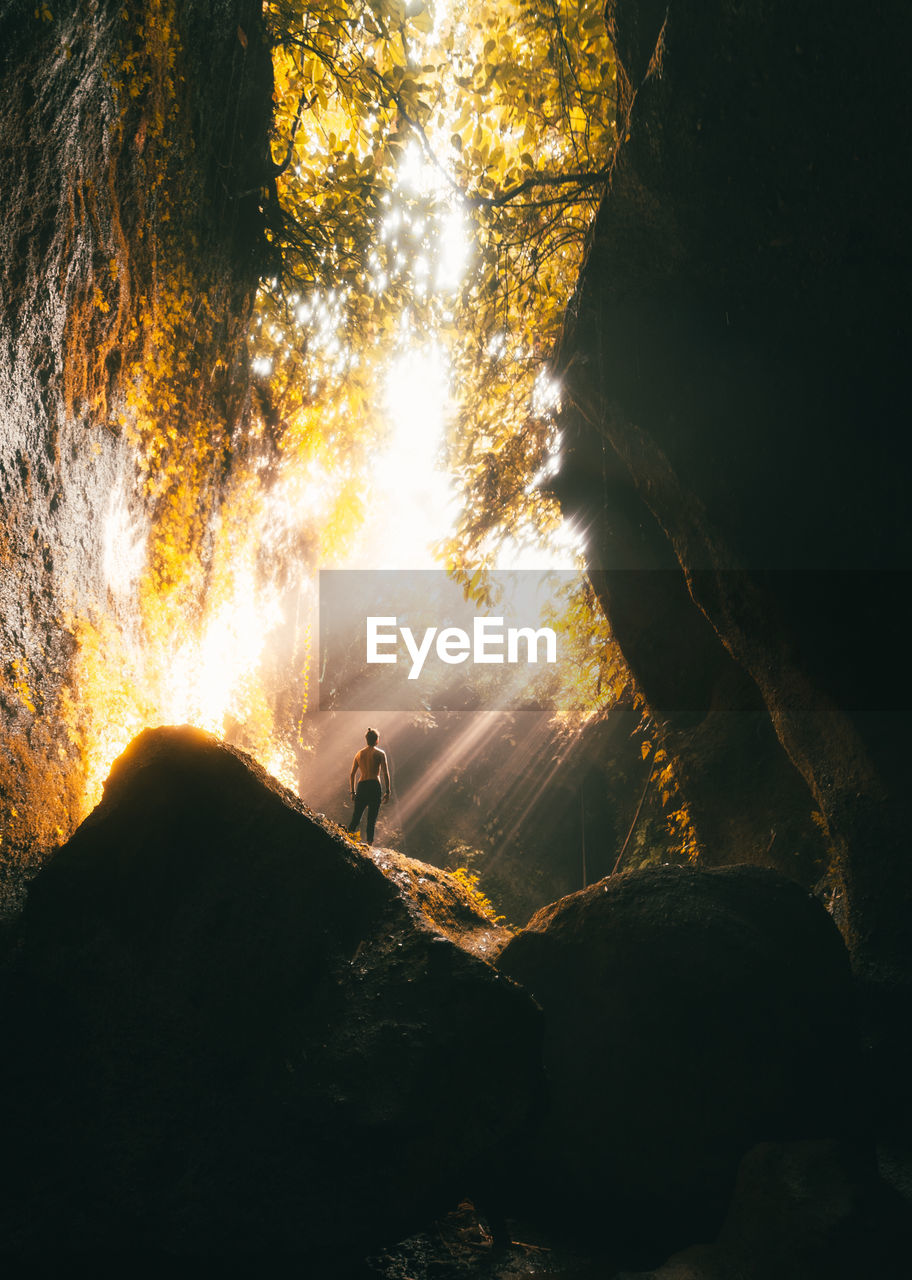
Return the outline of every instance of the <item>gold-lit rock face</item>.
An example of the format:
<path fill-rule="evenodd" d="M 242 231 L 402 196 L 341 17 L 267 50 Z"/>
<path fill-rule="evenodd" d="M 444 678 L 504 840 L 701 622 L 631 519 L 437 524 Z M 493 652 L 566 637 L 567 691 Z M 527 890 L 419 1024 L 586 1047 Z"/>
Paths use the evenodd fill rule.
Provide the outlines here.
<path fill-rule="evenodd" d="M 222 611 L 229 593 L 256 595 L 215 559 L 222 511 L 249 466 L 258 431 L 247 406 L 246 333 L 263 254 L 256 174 L 265 171 L 271 71 L 259 24 L 241 3 L 204 22 L 195 5 L 156 0 L 141 10 L 108 3 L 53 14 L 48 6 L 11 6 L 2 26 L 6 68 L 0 93 L 0 139 L 9 160 L 0 225 L 0 481 L 3 497 L 0 537 L 0 692 L 5 722 L 0 754 L 0 853 L 4 906 L 15 906 L 23 879 L 93 804 L 108 767 L 139 727 L 179 712 L 182 685 L 198 684 L 187 655 L 191 640 L 205 634 L 206 595 L 214 585 Z M 224 84 L 233 83 L 237 121 L 225 111 Z M 237 41 L 238 16 L 244 16 L 247 44 Z M 252 553 L 243 558 L 240 575 L 249 580 Z"/>

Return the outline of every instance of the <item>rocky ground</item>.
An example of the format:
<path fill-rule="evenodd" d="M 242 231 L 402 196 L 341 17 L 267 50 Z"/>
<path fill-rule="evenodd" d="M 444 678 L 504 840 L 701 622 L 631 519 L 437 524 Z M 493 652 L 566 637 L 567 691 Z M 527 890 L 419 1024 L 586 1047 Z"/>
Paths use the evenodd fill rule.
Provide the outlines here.
<path fill-rule="evenodd" d="M 286 1264 L 339 1280 L 591 1280 L 638 1276 L 645 1280 L 899 1280 L 908 1273 L 908 1165 L 901 1125 L 876 1105 L 879 1086 L 844 945 L 824 908 L 798 886 L 763 868 L 659 868 L 611 877 L 545 908 L 516 936 L 491 918 L 471 882 L 386 849 L 369 850 L 309 810 L 242 753 L 193 728 L 144 732 L 114 765 L 101 804 L 32 882 L 25 911 L 4 930 L 0 1012 L 8 1043 L 0 1065 L 0 1253 L 17 1266 L 55 1272 L 81 1258 L 140 1266 Z"/>
<path fill-rule="evenodd" d="M 533 1225 L 509 1222 L 510 1241 L 501 1245 L 495 1244 L 489 1227 L 470 1202 L 465 1202 L 430 1228 L 367 1262 L 363 1280 L 393 1280 L 531 1280 L 535 1277 L 550 1277 L 554 1280 L 603 1280 L 610 1273 L 604 1260 L 593 1257 L 591 1253 L 545 1237 Z"/>

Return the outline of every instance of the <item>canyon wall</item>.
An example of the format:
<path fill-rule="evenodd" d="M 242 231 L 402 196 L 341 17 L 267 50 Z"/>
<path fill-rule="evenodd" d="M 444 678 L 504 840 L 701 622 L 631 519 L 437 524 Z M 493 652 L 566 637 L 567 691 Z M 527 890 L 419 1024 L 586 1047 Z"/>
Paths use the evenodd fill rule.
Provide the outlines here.
<path fill-rule="evenodd" d="M 910 522 L 908 513 L 909 183 L 910 104 L 903 61 L 911 30 L 907 6 L 882 2 L 861 10 L 763 0 L 702 3 L 609 0 L 609 26 L 618 52 L 619 146 L 559 355 L 565 384 L 565 466 L 557 488 L 566 512 L 586 527 L 593 580 L 683 782 L 707 862 L 766 862 L 810 886 L 834 859 L 839 899 L 857 963 L 881 974 L 909 973 L 906 912 L 912 886 L 907 852 L 904 775 Z"/>
<path fill-rule="evenodd" d="M 258 1 L 124 4 L 95 0 L 68 7 L 7 3 L 1 22 L 0 144 L 4 173 L 0 214 L 0 582 L 0 698 L 4 727 L 0 750 L 0 799 L 4 906 L 15 906 L 23 877 L 79 820 L 86 784 L 88 739 L 102 730 L 90 723 L 73 664 L 94 655 L 93 679 L 113 696 L 119 676 L 112 637 L 169 626 L 176 614 L 193 612 L 204 592 L 215 523 L 230 476 L 246 450 L 244 426 L 249 416 L 246 336 L 257 280 L 267 265 L 263 207 L 270 194 L 271 69 Z"/>

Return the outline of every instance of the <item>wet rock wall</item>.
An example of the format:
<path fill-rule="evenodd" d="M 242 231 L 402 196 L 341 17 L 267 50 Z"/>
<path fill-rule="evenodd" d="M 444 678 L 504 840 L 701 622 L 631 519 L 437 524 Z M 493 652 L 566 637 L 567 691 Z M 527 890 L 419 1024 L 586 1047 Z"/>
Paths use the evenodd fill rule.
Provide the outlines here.
<path fill-rule="evenodd" d="M 568 461 L 559 485 L 565 509 L 587 527 L 592 574 L 617 636 L 678 767 L 708 862 L 759 861 L 810 885 L 834 858 L 857 964 L 885 975 L 909 973 L 904 911 L 911 891 L 903 799 L 910 541 L 905 353 L 909 343 L 908 167 L 909 105 L 900 61 L 910 33 L 906 7 L 886 2 L 859 11 L 754 0 L 749 4 L 617 3 L 607 6 L 619 64 L 619 148 L 563 343 Z"/>
<path fill-rule="evenodd" d="M 247 388 L 245 335 L 256 282 L 265 262 L 262 205 L 268 193 L 271 69 L 258 2 L 117 4 L 92 1 L 69 7 L 8 3 L 0 20 L 0 142 L 4 172 L 0 216 L 0 692 L 4 725 L 0 742 L 0 850 L 6 906 L 15 905 L 24 877 L 78 820 L 85 764 L 80 743 L 80 717 L 70 686 L 73 660 L 85 626 L 141 629 L 149 623 L 148 597 L 170 592 L 174 607 L 190 608 L 203 587 L 213 519 L 229 476 L 244 448 Z"/>

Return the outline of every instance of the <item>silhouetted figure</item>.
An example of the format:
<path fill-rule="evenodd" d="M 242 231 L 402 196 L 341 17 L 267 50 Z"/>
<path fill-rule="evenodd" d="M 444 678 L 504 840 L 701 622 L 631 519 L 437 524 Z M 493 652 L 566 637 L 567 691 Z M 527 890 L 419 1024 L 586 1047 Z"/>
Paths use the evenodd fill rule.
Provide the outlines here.
<path fill-rule="evenodd" d="M 386 753 L 376 746 L 379 736 L 374 729 L 368 728 L 365 735 L 367 746 L 355 755 L 350 775 L 350 787 L 354 808 L 348 831 L 353 834 L 358 831 L 362 815 L 367 809 L 366 843 L 372 845 L 376 820 L 381 803 L 389 799 L 391 783 Z M 355 790 L 355 780 L 358 773 L 362 776 Z M 385 792 L 381 795 L 381 777 L 385 786 Z"/>

